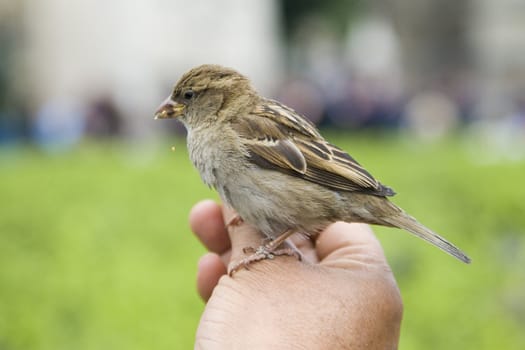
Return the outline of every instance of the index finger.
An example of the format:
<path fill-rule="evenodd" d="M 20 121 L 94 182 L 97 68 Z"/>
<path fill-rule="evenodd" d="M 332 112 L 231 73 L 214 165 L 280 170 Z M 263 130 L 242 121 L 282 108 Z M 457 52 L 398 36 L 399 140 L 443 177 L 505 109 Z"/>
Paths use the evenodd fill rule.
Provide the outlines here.
<path fill-rule="evenodd" d="M 192 209 L 189 216 L 190 225 L 192 230 L 207 249 L 220 255 L 225 253 L 229 249 L 231 245 L 222 215 L 222 206 L 211 200 L 205 200 L 196 204 Z"/>

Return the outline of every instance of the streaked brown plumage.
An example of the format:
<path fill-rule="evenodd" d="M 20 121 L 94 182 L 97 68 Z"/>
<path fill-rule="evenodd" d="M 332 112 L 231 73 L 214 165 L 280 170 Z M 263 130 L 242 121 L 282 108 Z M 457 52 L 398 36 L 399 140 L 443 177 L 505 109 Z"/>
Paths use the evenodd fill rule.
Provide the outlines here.
<path fill-rule="evenodd" d="M 464 262 L 470 262 L 469 258 L 456 247 L 423 225 L 387 199 L 395 192 L 379 182 L 347 153 L 326 141 L 308 120 L 293 110 L 275 101 L 260 97 L 251 86 L 247 78 L 231 69 L 215 65 L 204 65 L 195 68 L 183 75 L 171 94 L 157 112 L 156 118 L 177 118 L 183 122 L 188 131 L 188 148 L 191 160 L 199 171 L 204 182 L 217 189 L 222 199 L 237 211 L 242 219 L 256 227 L 267 237 L 275 238 L 284 233 L 300 232 L 308 234 L 315 234 L 334 221 L 359 222 L 402 228 L 428 241 Z"/>

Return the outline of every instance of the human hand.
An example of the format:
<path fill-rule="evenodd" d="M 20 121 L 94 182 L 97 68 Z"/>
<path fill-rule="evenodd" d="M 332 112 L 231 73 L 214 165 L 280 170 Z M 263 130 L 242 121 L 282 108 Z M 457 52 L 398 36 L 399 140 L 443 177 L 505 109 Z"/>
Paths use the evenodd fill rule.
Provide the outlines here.
<path fill-rule="evenodd" d="M 228 264 L 244 258 L 243 247 L 258 247 L 261 243 L 261 235 L 245 223 L 226 230 L 225 223 L 236 213 L 211 201 L 203 201 L 194 206 L 190 214 L 190 226 L 197 236 L 209 250 L 199 261 L 197 277 L 197 288 L 200 295 L 207 303 L 197 331 L 195 349 L 293 349 L 397 349 L 403 307 L 398 287 L 379 243 L 367 225 L 338 222 L 330 226 L 319 235 L 314 246 L 311 241 L 297 236 L 294 242 L 304 255 L 304 261 L 299 261 L 294 257 L 283 256 L 250 264 L 248 269 L 241 268 L 231 277 L 226 274 Z"/>

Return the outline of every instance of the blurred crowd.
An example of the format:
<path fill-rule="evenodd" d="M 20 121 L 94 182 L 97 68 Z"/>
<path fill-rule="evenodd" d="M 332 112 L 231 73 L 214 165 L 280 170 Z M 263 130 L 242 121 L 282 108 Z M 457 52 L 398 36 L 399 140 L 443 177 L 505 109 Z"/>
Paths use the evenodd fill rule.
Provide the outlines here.
<path fill-rule="evenodd" d="M 87 101 L 85 105 L 80 105 L 71 100 L 52 100 L 48 101 L 33 112 L 27 111 L 24 105 L 12 106 L 8 109 L 0 110 L 0 145 L 18 144 L 22 142 L 29 142 L 50 149 L 66 148 L 74 145 L 85 137 L 97 139 L 119 137 L 124 136 L 123 132 L 125 123 L 122 113 L 112 100 L 106 96 L 102 96 L 92 101 Z"/>
<path fill-rule="evenodd" d="M 452 131 L 469 128 L 472 124 L 478 127 L 482 124 L 475 114 L 475 100 L 458 96 L 452 97 L 441 91 L 427 91 L 412 95 L 391 96 L 379 86 L 371 86 L 365 82 L 341 76 L 338 82 L 328 87 L 324 87 L 313 79 L 301 78 L 289 78 L 278 88 L 273 97 L 294 108 L 322 128 L 332 128 L 358 131 L 363 129 L 406 130 L 430 139 L 448 134 Z M 0 145 L 16 144 L 22 142 L 31 142 L 44 147 L 55 148 L 70 147 L 85 137 L 96 139 L 119 137 L 126 137 L 126 120 L 124 113 L 110 96 L 101 96 L 81 104 L 68 100 L 51 100 L 40 106 L 34 111 L 30 111 L 22 104 L 9 106 L 0 110 Z M 498 127 L 512 131 L 515 137 L 525 138 L 525 103 L 522 101 L 514 113 L 486 122 L 486 127 L 495 132 Z M 152 117 L 155 106 L 151 106 L 151 115 L 144 115 L 145 120 Z"/>

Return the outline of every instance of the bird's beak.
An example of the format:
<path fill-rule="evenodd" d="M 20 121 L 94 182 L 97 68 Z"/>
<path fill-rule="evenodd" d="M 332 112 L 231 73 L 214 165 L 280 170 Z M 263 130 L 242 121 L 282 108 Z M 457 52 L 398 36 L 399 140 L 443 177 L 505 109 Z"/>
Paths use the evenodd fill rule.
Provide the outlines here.
<path fill-rule="evenodd" d="M 172 100 L 170 96 L 161 104 L 155 114 L 154 119 L 163 119 L 176 118 L 180 117 L 183 113 L 185 105 L 176 102 Z"/>

